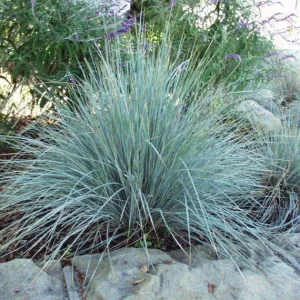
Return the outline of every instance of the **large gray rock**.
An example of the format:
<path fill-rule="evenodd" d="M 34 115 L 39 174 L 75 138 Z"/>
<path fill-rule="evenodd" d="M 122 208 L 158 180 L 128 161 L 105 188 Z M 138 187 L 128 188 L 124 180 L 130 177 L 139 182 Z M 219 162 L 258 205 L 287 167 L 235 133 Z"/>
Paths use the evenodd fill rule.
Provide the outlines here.
<path fill-rule="evenodd" d="M 186 258 L 175 251 L 169 255 L 158 250 L 149 250 L 149 259 L 143 249 L 128 248 L 114 251 L 98 265 L 99 256 L 78 257 L 73 260 L 74 266 L 82 272 L 87 269 L 87 262 L 94 272 L 87 294 L 87 300 L 119 300 L 123 299 L 130 300 L 165 300 L 170 299 L 175 300 L 179 299 L 200 300 L 213 299 L 230 300 L 234 299 L 245 300 L 277 300 L 282 299 L 296 300 L 300 299 L 300 277 L 295 272 L 293 268 L 287 265 L 278 258 L 268 267 L 265 274 L 244 269 L 240 270 L 232 260 L 216 260 L 205 252 L 193 249 L 193 260 Z M 173 257 L 178 258 L 181 262 L 174 260 Z M 191 263 L 191 267 L 186 263 Z"/>
<path fill-rule="evenodd" d="M 86 273 L 90 276 L 95 272 L 100 272 L 103 268 L 105 269 L 110 266 L 121 268 L 127 268 L 127 265 L 134 266 L 138 267 L 141 263 L 144 264 L 154 265 L 172 259 L 170 255 L 159 250 L 153 249 L 148 249 L 148 256 L 144 249 L 136 248 L 123 248 L 109 254 L 105 254 L 102 259 L 102 254 L 85 255 L 81 256 L 77 256 L 72 259 L 72 263 L 75 268 L 81 273 Z M 101 258 L 101 264 L 98 263 Z"/>
<path fill-rule="evenodd" d="M 71 266 L 67 266 L 63 268 L 64 279 L 68 294 L 69 300 L 81 300 L 82 298 L 80 294 L 79 287 L 78 287 L 76 279 L 74 278 L 75 276 L 73 268 Z"/>
<path fill-rule="evenodd" d="M 35 264 L 32 260 L 26 259 L 16 259 L 6 263 L 0 263 L 0 299 L 3 300 L 64 300 L 65 296 L 62 284 L 61 271 L 60 266 L 51 266 L 48 271 L 44 271 Z"/>
<path fill-rule="evenodd" d="M 275 99 L 279 96 L 276 97 L 274 93 L 270 90 L 266 89 L 261 89 L 254 92 L 255 93 L 251 96 L 255 99 L 256 99 L 256 102 L 267 110 L 271 112 L 275 115 L 279 115 L 280 113 L 279 102 L 280 104 L 280 99 Z"/>
<path fill-rule="evenodd" d="M 251 100 L 247 100 L 240 103 L 237 108 L 237 111 L 242 118 L 249 119 L 252 125 L 255 129 L 260 129 L 264 131 L 270 131 L 277 130 L 281 128 L 281 122 L 280 118 L 277 117 L 271 112 L 260 105 L 255 101 Z"/>

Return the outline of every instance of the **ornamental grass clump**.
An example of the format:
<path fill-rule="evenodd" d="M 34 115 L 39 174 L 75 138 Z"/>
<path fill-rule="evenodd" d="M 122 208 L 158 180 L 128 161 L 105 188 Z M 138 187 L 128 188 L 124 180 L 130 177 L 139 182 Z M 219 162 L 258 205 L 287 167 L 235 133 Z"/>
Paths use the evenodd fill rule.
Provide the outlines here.
<path fill-rule="evenodd" d="M 2 257 L 15 251 L 24 255 L 34 251 L 34 256 L 44 253 L 51 259 L 64 257 L 69 253 L 78 254 L 109 250 L 117 247 L 133 245 L 139 242 L 142 247 L 149 247 L 156 240 L 165 240 L 179 247 L 207 242 L 211 244 L 218 254 L 238 258 L 247 258 L 247 250 L 259 250 L 264 244 L 263 225 L 250 219 L 242 208 L 252 206 L 261 176 L 261 158 L 255 155 L 247 141 L 240 140 L 227 122 L 222 122 L 224 114 L 201 96 L 202 91 L 197 88 L 197 77 L 201 70 L 196 68 L 191 72 L 179 72 L 176 62 L 170 63 L 166 46 L 147 56 L 144 51 L 136 50 L 129 55 L 125 65 L 118 56 L 118 51 L 111 51 L 112 55 L 103 59 L 101 64 L 90 65 L 84 81 L 77 84 L 72 106 L 65 106 L 57 99 L 57 111 L 52 117 L 52 122 L 36 124 L 30 130 L 35 132 L 35 138 L 21 136 L 10 139 L 18 141 L 20 150 L 19 156 L 5 164 L 2 183 L 5 187 L 1 194 L 0 204 L 2 248 Z M 186 107 L 183 100 L 188 94 L 201 100 L 197 105 Z"/>
<path fill-rule="evenodd" d="M 288 106 L 294 103 L 295 102 L 299 102 L 300 96 L 300 86 L 298 78 L 299 78 L 299 71 L 295 68 L 292 67 L 291 64 L 287 64 L 286 69 L 282 71 L 282 76 L 273 80 L 271 87 L 278 99 L 279 104 L 284 107 Z"/>
<path fill-rule="evenodd" d="M 265 155 L 267 159 L 267 171 L 265 176 L 263 201 L 260 210 L 260 216 L 261 222 L 272 224 L 273 229 L 277 232 L 282 231 L 296 232 L 299 231 L 300 219 L 300 130 L 291 123 L 262 139 L 264 146 Z"/>

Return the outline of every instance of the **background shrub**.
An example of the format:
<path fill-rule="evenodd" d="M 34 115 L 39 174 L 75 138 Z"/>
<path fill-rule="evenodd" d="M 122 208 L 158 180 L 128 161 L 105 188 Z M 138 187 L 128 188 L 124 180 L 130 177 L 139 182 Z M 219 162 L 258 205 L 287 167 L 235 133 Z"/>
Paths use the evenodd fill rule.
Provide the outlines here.
<path fill-rule="evenodd" d="M 95 53 L 96 48 L 104 50 L 103 40 L 107 38 L 107 34 L 122 27 L 122 20 L 103 7 L 90 6 L 84 1 L 66 1 L 50 0 L 28 1 L 6 0 L 1 2 L 0 7 L 0 65 L 3 71 L 9 74 L 13 83 L 18 83 L 25 79 L 34 95 L 34 100 L 42 106 L 48 101 L 46 97 L 38 97 L 44 92 L 43 88 L 50 88 L 57 93 L 68 94 L 67 83 L 76 84 L 76 77 L 82 77 L 82 71 L 79 65 L 86 60 L 90 62 Z M 35 86 L 41 82 L 38 94 Z M 92 47 L 95 43 L 96 47 Z"/>
<path fill-rule="evenodd" d="M 192 51 L 201 63 L 204 57 L 209 62 L 208 66 L 199 81 L 205 84 L 213 79 L 215 84 L 234 83 L 235 90 L 240 90 L 253 81 L 257 83 L 262 80 L 268 81 L 266 75 L 275 72 L 275 66 L 266 64 L 264 60 L 264 56 L 274 51 L 274 47 L 271 36 L 265 35 L 263 21 L 259 16 L 259 8 L 254 1 L 202 1 L 196 0 L 179 1 L 135 0 L 132 6 L 132 14 L 142 12 L 143 18 L 147 32 L 147 37 L 154 43 L 159 43 L 166 25 L 169 26 L 174 43 L 175 55 L 180 47 L 182 60 L 188 59 Z"/>

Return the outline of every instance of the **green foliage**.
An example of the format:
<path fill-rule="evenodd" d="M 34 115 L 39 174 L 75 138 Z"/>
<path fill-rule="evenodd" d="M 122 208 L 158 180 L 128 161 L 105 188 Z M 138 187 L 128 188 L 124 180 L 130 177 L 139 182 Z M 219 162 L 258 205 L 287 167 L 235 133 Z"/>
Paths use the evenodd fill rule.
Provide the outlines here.
<path fill-rule="evenodd" d="M 199 81 L 205 83 L 214 77 L 215 83 L 234 83 L 235 89 L 241 89 L 254 80 L 258 84 L 262 79 L 266 80 L 265 75 L 271 71 L 275 66 L 268 66 L 261 67 L 264 65 L 263 56 L 274 49 L 272 41 L 262 35 L 262 28 L 258 16 L 259 10 L 252 1 L 219 1 L 215 3 L 211 1 L 179 0 L 175 2 L 174 6 L 170 9 L 170 1 L 148 0 L 136 0 L 132 9 L 138 12 L 143 10 L 143 14 L 147 31 L 147 36 L 152 42 L 157 43 L 161 40 L 162 34 L 167 26 L 170 30 L 173 42 L 174 51 L 175 55 L 180 47 L 181 53 L 181 57 L 183 61 L 190 58 L 191 53 L 198 58 L 199 63 L 204 58 L 209 61 L 209 65 L 206 69 Z M 230 54 L 238 54 L 242 59 L 230 58 Z"/>
<path fill-rule="evenodd" d="M 75 81 L 76 76 L 82 76 L 82 71 L 79 64 L 86 60 L 90 61 L 94 54 L 92 44 L 96 44 L 97 48 L 103 50 L 103 39 L 107 32 L 116 27 L 121 21 L 104 12 L 100 13 L 96 8 L 87 6 L 86 2 L 76 1 L 42 0 L 35 1 L 5 0 L 0 3 L 0 65 L 4 71 L 11 75 L 13 84 L 25 79 L 31 87 L 43 80 L 43 86 L 47 88 L 51 86 L 62 93 L 66 93 L 66 83 Z M 41 106 L 45 104 L 46 98 L 42 99 Z M 36 89 L 32 89 L 33 94 Z"/>
<path fill-rule="evenodd" d="M 128 49 L 128 62 L 125 66 L 121 65 L 122 60 L 112 48 L 113 57 L 109 56 L 96 66 L 91 66 L 73 99 L 76 110 L 59 104 L 52 124 L 34 126 L 39 138 L 19 137 L 20 153 L 29 159 L 15 159 L 6 164 L 6 172 L 1 180 L 7 187 L 0 195 L 0 215 L 10 222 L 0 232 L 5 242 L 2 249 L 2 255 L 13 243 L 22 240 L 27 242 L 20 246 L 26 252 L 36 248 L 36 253 L 50 249 L 50 259 L 54 258 L 70 249 L 76 254 L 109 249 L 129 239 L 128 234 L 143 247 L 149 246 L 149 237 L 157 235 L 157 240 L 162 240 L 167 236 L 180 246 L 203 242 L 203 236 L 219 254 L 236 259 L 247 257 L 251 249 L 259 250 L 264 244 L 265 237 L 262 225 L 250 219 L 241 207 L 253 204 L 254 198 L 262 172 L 260 159 L 250 149 L 247 141 L 237 139 L 232 127 L 222 120 L 224 113 L 222 107 L 214 106 L 214 98 L 203 98 L 202 88 L 193 87 L 202 68 L 192 68 L 193 72 L 179 73 L 177 62 L 171 63 L 167 47 L 171 43 L 167 40 L 164 45 L 150 56 L 139 50 L 133 53 Z M 184 100 L 193 88 L 194 105 L 184 110 Z M 141 39 L 137 49 L 146 42 Z"/>

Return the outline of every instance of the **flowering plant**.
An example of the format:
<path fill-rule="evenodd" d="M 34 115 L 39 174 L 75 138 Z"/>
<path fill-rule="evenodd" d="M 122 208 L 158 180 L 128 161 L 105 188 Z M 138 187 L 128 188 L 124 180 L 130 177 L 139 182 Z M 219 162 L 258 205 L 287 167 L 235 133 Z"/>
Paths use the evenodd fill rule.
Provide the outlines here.
<path fill-rule="evenodd" d="M 0 66 L 7 75 L 9 73 L 12 83 L 19 83 L 25 79 L 30 86 L 32 94 L 37 95 L 34 85 L 38 84 L 42 79 L 44 87 L 51 88 L 56 93 L 66 93 L 67 83 L 74 85 L 76 77 L 82 77 L 81 65 L 85 60 L 90 61 L 95 55 L 95 51 L 104 51 L 103 42 L 107 34 L 122 25 L 122 18 L 115 15 L 103 7 L 98 8 L 87 4 L 83 1 L 35 0 L 18 1 L 14 0 L 5 0 L 0 3 Z M 47 98 L 33 97 L 42 106 L 47 102 Z"/>

